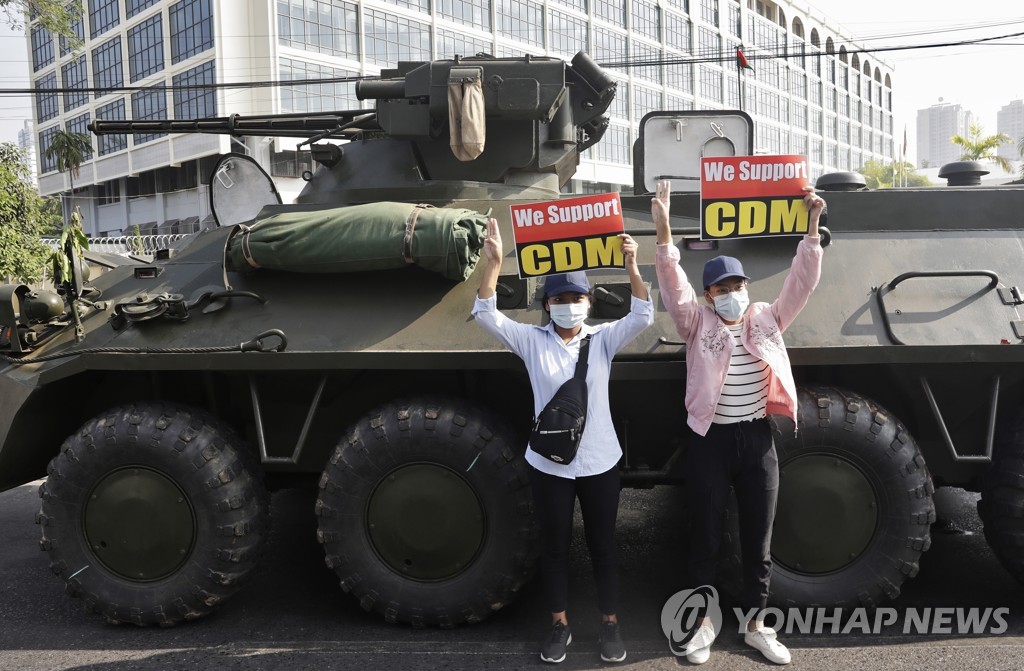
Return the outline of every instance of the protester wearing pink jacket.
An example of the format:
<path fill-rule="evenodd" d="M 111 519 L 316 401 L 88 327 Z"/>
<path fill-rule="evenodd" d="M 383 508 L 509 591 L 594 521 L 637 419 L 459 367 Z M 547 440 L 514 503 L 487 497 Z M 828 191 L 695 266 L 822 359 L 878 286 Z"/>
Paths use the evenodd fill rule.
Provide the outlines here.
<path fill-rule="evenodd" d="M 746 642 L 777 664 L 790 663 L 790 653 L 763 622 L 771 570 L 770 543 L 778 490 L 778 463 L 767 414 L 780 414 L 796 420 L 796 388 L 782 335 L 805 306 L 820 277 L 822 253 L 817 224 L 825 203 L 810 186 L 804 199 L 809 213 L 808 235 L 802 239 L 779 297 L 773 302 L 748 302 L 747 277 L 738 258 L 719 256 L 705 263 L 702 276 L 703 294 L 698 294 L 679 264 L 680 254 L 672 240 L 669 222 L 670 182 L 660 181 L 652 202 L 652 216 L 657 228 L 657 272 L 662 299 L 686 345 L 686 380 L 685 403 L 691 435 L 687 451 L 687 504 L 691 527 L 688 563 L 689 579 L 693 587 L 713 583 L 725 509 L 730 489 L 735 489 L 739 510 L 744 582 L 743 608 L 760 610 L 747 624 Z M 715 635 L 710 619 L 706 618 L 684 651 L 689 661 L 700 664 L 708 660 Z"/>

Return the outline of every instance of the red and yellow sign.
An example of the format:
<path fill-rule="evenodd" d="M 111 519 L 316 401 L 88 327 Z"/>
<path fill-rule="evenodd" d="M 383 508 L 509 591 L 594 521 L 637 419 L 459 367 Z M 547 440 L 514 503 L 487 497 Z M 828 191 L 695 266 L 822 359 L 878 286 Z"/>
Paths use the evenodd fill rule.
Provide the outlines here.
<path fill-rule="evenodd" d="M 763 156 L 713 157 L 701 159 L 701 239 L 708 240 L 714 239 L 768 237 L 806 234 L 808 229 L 808 214 L 803 201 L 803 188 L 810 183 L 806 157 L 793 155 Z"/>
<path fill-rule="evenodd" d="M 523 205 L 511 205 L 511 212 L 520 278 L 535 277 L 601 267 L 625 267 L 619 236 L 624 230 L 622 214 L 618 193 L 605 194 Z"/>

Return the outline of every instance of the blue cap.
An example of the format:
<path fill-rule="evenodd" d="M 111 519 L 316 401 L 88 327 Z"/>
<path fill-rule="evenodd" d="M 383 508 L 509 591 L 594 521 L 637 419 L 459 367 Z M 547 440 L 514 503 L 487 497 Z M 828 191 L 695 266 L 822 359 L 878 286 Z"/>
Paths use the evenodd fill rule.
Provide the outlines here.
<path fill-rule="evenodd" d="M 563 274 L 550 275 L 546 278 L 544 286 L 544 294 L 546 298 L 567 292 L 574 292 L 584 294 L 590 293 L 590 286 L 585 272 L 579 271 Z"/>
<path fill-rule="evenodd" d="M 724 279 L 730 277 L 739 277 L 745 279 L 750 279 L 744 272 L 743 268 L 739 260 L 733 257 L 727 256 L 718 256 L 706 262 L 703 272 L 703 285 L 705 290 Z"/>

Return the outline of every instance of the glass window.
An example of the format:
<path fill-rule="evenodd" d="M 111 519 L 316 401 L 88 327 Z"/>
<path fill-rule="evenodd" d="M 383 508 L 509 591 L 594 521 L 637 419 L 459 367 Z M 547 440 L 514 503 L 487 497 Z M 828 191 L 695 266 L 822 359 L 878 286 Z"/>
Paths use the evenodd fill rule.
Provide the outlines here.
<path fill-rule="evenodd" d="M 728 20 L 727 25 L 723 27 L 732 35 L 738 37 L 741 35 L 741 31 L 742 23 L 740 6 L 730 1 L 728 8 Z"/>
<path fill-rule="evenodd" d="M 211 0 L 182 0 L 169 7 L 168 14 L 172 61 L 175 64 L 213 47 L 214 43 Z"/>
<path fill-rule="evenodd" d="M 157 119 L 167 119 L 167 106 L 166 87 L 162 82 L 141 91 L 133 92 L 132 97 L 132 118 L 136 120 Z M 133 134 L 134 144 L 139 145 L 165 136 L 167 133 L 145 133 L 141 134 Z"/>
<path fill-rule="evenodd" d="M 595 25 L 593 32 L 593 58 L 597 63 L 619 62 L 623 61 L 623 47 L 626 38 L 623 33 Z M 627 71 L 621 68 L 604 67 L 605 70 L 621 72 L 625 74 Z"/>
<path fill-rule="evenodd" d="M 174 119 L 195 119 L 212 117 L 216 116 L 216 88 L 202 86 L 216 84 L 216 75 L 214 61 L 208 61 L 202 64 L 176 75 L 172 78 L 174 106 Z"/>
<path fill-rule="evenodd" d="M 632 30 L 644 36 L 656 41 L 660 41 L 661 37 L 660 32 L 660 12 L 657 3 L 650 0 L 632 0 L 631 7 L 631 24 Z"/>
<path fill-rule="evenodd" d="M 630 164 L 631 143 L 630 139 L 631 131 L 629 127 L 611 123 L 608 127 L 601 140 L 592 147 L 594 160 L 626 165 Z"/>
<path fill-rule="evenodd" d="M 86 136 L 90 138 L 89 148 L 83 154 L 83 160 L 91 160 L 93 156 L 91 141 L 92 134 L 88 131 L 88 125 L 90 121 L 90 115 L 87 113 L 67 120 L 65 125 L 67 133 L 78 133 Z"/>
<path fill-rule="evenodd" d="M 588 9 L 588 5 L 587 0 L 548 0 L 552 4 L 559 4 L 576 9 L 581 12 L 587 13 Z"/>
<path fill-rule="evenodd" d="M 127 134 L 105 134 L 97 136 L 98 152 L 100 156 L 116 152 L 127 148 Z M 124 120 L 126 112 L 124 98 L 119 99 L 96 108 L 96 118 L 104 120 Z"/>
<path fill-rule="evenodd" d="M 88 87 L 88 80 L 86 58 L 85 54 L 84 54 L 62 66 L 62 88 L 69 89 L 83 89 Z M 88 92 L 79 92 L 69 91 L 64 93 L 64 108 L 65 112 L 88 102 L 89 96 Z"/>
<path fill-rule="evenodd" d="M 607 109 L 607 114 L 611 117 L 619 119 L 625 122 L 629 120 L 629 112 L 630 88 L 627 81 L 616 78 L 617 85 L 616 94 Z"/>
<path fill-rule="evenodd" d="M 660 47 L 650 45 L 635 39 L 631 38 L 631 60 L 635 63 L 645 62 L 656 63 L 662 60 L 661 50 Z M 662 82 L 661 69 L 661 65 L 650 65 L 652 66 L 632 67 L 633 74 L 635 78 L 642 79 L 660 84 Z"/>
<path fill-rule="evenodd" d="M 48 31 L 40 27 L 34 27 L 31 32 L 32 55 L 33 61 L 33 69 L 38 70 L 50 64 L 54 61 L 54 48 L 52 34 Z"/>
<path fill-rule="evenodd" d="M 84 22 L 81 16 L 70 25 L 72 31 L 80 41 L 84 40 Z M 59 40 L 60 55 L 63 57 L 71 52 L 71 45 L 68 39 L 61 36 Z"/>
<path fill-rule="evenodd" d="M 662 109 L 661 94 L 660 90 L 648 88 L 642 86 L 634 85 L 632 88 L 632 101 L 633 117 L 634 123 L 638 123 L 647 113 Z"/>
<path fill-rule="evenodd" d="M 723 98 L 722 75 L 720 70 L 703 64 L 698 64 L 697 67 L 700 97 L 706 101 L 722 102 Z"/>
<path fill-rule="evenodd" d="M 90 37 L 95 37 L 118 25 L 119 23 L 119 5 L 118 0 L 88 0 L 88 10 L 90 29 Z"/>
<path fill-rule="evenodd" d="M 692 66 L 688 63 L 678 63 L 665 66 L 665 81 L 666 85 L 672 88 L 692 94 L 693 92 L 693 81 Z M 672 54 L 668 54 L 670 60 L 677 57 Z"/>
<path fill-rule="evenodd" d="M 718 0 L 700 0 L 700 18 L 705 22 L 718 27 Z"/>
<path fill-rule="evenodd" d="M 162 32 L 162 14 L 158 14 L 128 30 L 128 41 L 130 81 L 135 82 L 164 68 L 164 54 Z"/>
<path fill-rule="evenodd" d="M 358 73 L 294 59 L 280 58 L 280 80 L 302 80 L 316 82 L 281 88 L 281 112 L 316 112 L 359 109 L 361 105 L 355 95 L 355 82 L 327 81 L 349 78 L 356 78 Z"/>
<path fill-rule="evenodd" d="M 40 174 L 51 172 L 56 170 L 56 156 L 47 157 L 46 153 L 50 146 L 54 137 L 59 130 L 59 126 L 55 126 L 50 128 L 40 131 L 38 135 L 38 146 L 40 161 Z"/>
<path fill-rule="evenodd" d="M 621 0 L 592 0 L 592 6 L 594 17 L 599 18 L 616 26 L 625 28 L 626 3 Z"/>
<path fill-rule="evenodd" d="M 366 56 L 369 61 L 387 65 L 395 65 L 399 60 L 408 61 L 429 61 L 431 57 L 431 37 L 429 24 L 420 22 L 371 9 L 364 9 L 364 27 Z"/>
<path fill-rule="evenodd" d="M 291 47 L 355 59 L 359 59 L 358 44 L 358 21 L 357 8 L 355 4 L 338 0 L 279 0 L 277 5 L 279 42 Z"/>
<path fill-rule="evenodd" d="M 691 51 L 690 41 L 691 27 L 690 21 L 685 17 L 669 12 L 664 12 L 665 38 L 665 44 L 670 47 L 686 53 Z"/>
<path fill-rule="evenodd" d="M 149 7 L 155 4 L 159 0 L 126 0 L 126 16 L 129 18 L 134 16 Z"/>
<path fill-rule="evenodd" d="M 498 29 L 501 34 L 515 40 L 543 47 L 544 30 L 543 19 L 544 13 L 543 4 L 529 0 L 497 0 L 497 11 Z"/>
<path fill-rule="evenodd" d="M 491 42 L 471 37 L 463 33 L 437 28 L 437 59 L 455 58 L 455 56 L 470 57 L 480 53 L 485 53 L 489 54 L 493 52 L 493 46 Z"/>
<path fill-rule="evenodd" d="M 491 27 L 490 18 L 490 0 L 435 0 L 435 7 L 438 15 L 456 22 L 489 31 Z"/>
<path fill-rule="evenodd" d="M 689 13 L 689 0 L 665 0 L 665 4 L 670 7 L 680 10 L 686 13 Z"/>
<path fill-rule="evenodd" d="M 666 94 L 666 109 L 672 111 L 693 110 L 693 102 L 691 99 L 676 95 L 670 94 Z"/>
<path fill-rule="evenodd" d="M 47 121 L 56 117 L 59 113 L 59 105 L 57 93 L 37 93 L 35 96 L 37 121 L 39 123 Z M 34 82 L 34 88 L 39 89 L 57 89 L 57 81 L 56 72 L 52 72 Z"/>
<path fill-rule="evenodd" d="M 109 90 L 110 88 L 123 86 L 123 76 L 121 42 L 120 37 L 114 37 L 92 51 L 93 79 L 95 88 Z M 103 95 L 105 91 L 97 91 L 97 97 Z"/>
<path fill-rule="evenodd" d="M 581 50 L 589 51 L 589 25 L 587 20 L 551 9 L 550 13 L 549 30 L 549 50 L 558 54 L 571 56 Z"/>
<path fill-rule="evenodd" d="M 807 131 L 808 125 L 807 113 L 808 109 L 806 103 L 794 100 L 792 106 L 791 122 L 794 127 Z"/>
<path fill-rule="evenodd" d="M 712 29 L 702 26 L 698 26 L 697 31 L 697 36 L 696 55 L 701 58 L 713 59 L 721 57 L 721 41 L 719 35 Z"/>
<path fill-rule="evenodd" d="M 430 5 L 430 0 L 383 0 L 385 3 L 421 11 L 425 13 L 429 13 Z M 299 2 L 301 4 L 302 0 L 291 0 L 292 3 Z M 279 0 L 280 3 L 283 0 Z"/>

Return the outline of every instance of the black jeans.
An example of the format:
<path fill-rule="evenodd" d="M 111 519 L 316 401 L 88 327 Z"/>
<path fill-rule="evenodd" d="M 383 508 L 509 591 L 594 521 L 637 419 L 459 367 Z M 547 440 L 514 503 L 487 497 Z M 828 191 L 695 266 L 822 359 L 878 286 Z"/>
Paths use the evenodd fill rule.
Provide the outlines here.
<path fill-rule="evenodd" d="M 686 460 L 686 499 L 692 524 L 688 565 L 689 578 L 693 587 L 713 583 L 730 487 L 734 488 L 738 505 L 739 527 L 744 584 L 742 596 L 742 607 L 765 609 L 772 566 L 770 554 L 771 533 L 775 515 L 779 484 L 778 461 L 770 426 L 767 418 L 735 424 L 712 424 L 705 437 L 692 432 Z"/>
<path fill-rule="evenodd" d="M 617 466 L 599 475 L 570 479 L 549 475 L 530 467 L 529 472 L 536 512 L 541 531 L 542 550 L 540 566 L 549 608 L 553 613 L 567 610 L 568 577 L 568 554 L 571 540 L 575 499 L 579 499 L 586 539 L 594 570 L 598 593 L 598 604 L 602 614 L 611 615 L 618 612 L 619 582 L 616 548 L 614 537 L 620 490 L 620 477 Z"/>

